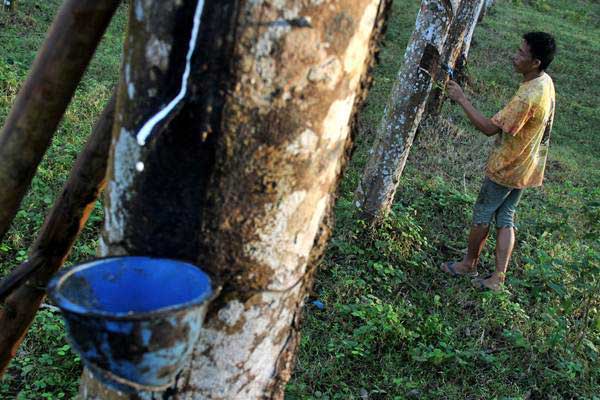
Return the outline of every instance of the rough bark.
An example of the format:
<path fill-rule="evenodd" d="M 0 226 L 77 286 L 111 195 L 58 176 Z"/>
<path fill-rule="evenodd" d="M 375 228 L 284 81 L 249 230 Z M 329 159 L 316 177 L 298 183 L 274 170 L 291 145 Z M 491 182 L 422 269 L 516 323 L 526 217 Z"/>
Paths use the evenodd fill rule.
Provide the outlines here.
<path fill-rule="evenodd" d="M 494 0 L 483 0 L 483 4 L 480 12 L 478 18 L 478 23 L 482 21 L 485 17 L 490 9 L 493 5 L 494 4 Z"/>
<path fill-rule="evenodd" d="M 6 300 L 0 309 L 0 376 L 3 373 L 9 362 L 14 356 L 45 295 L 45 288 L 50 278 L 60 267 L 68 255 L 78 234 L 85 224 L 97 198 L 104 185 L 115 105 L 114 95 L 100 117 L 84 149 L 78 158 L 67 182 L 55 203 L 29 252 L 29 259 L 19 267 L 2 282 L 2 300 L 13 288 L 17 288 Z"/>
<path fill-rule="evenodd" d="M 360 217 L 371 223 L 376 223 L 379 218 L 387 214 L 392 204 L 395 192 L 413 141 L 415 132 L 421 119 L 427 97 L 432 87 L 432 77 L 437 73 L 441 51 L 447 35 L 450 23 L 456 11 L 458 0 L 423 0 L 416 21 L 415 29 L 408 44 L 404 57 L 404 63 L 399 72 L 386 106 L 368 161 L 355 194 L 356 205 L 360 210 Z"/>
<path fill-rule="evenodd" d="M 34 62 L 29 75 L 14 103 L 11 111 L 0 134 L 0 204 L 0 241 L 4 237 L 38 166 L 81 78 L 103 34 L 119 4 L 119 0 L 67 0 L 60 9 L 51 27 L 45 42 Z"/>
<path fill-rule="evenodd" d="M 455 17 L 451 23 L 446 41 L 444 44 L 441 62 L 452 69 L 456 68 L 456 62 L 461 53 L 464 43 L 465 36 L 470 34 L 472 37 L 472 30 L 476 24 L 478 15 L 483 3 L 486 0 L 461 0 Z M 434 87 L 431 92 L 428 99 L 425 111 L 425 115 L 432 116 L 438 115 L 445 99 L 441 87 Z M 440 69 L 434 78 L 439 86 L 444 87 L 449 79 L 449 75 L 444 69 Z"/>
<path fill-rule="evenodd" d="M 290 373 L 298 341 L 299 317 L 304 295 L 311 286 L 315 260 L 320 256 L 327 238 L 334 195 L 350 140 L 350 122 L 366 91 L 366 72 L 373 55 L 373 33 L 381 30 L 378 18 L 389 5 L 389 1 L 355 0 L 301 3 L 291 0 L 274 2 L 235 1 L 225 4 L 218 0 L 205 3 L 191 82 L 191 94 L 169 120 L 155 129 L 143 147 L 136 143 L 140 128 L 160 103 L 151 101 L 150 92 L 164 100 L 174 84 L 168 81 L 184 69 L 178 56 L 186 51 L 172 51 L 163 74 L 154 80 L 147 78 L 144 58 L 154 38 L 169 48 L 187 40 L 174 40 L 190 30 L 191 3 L 177 7 L 171 2 L 133 2 L 123 79 L 120 90 L 110 166 L 105 228 L 101 248 L 102 255 L 147 254 L 192 260 L 204 266 L 224 287 L 213 304 L 188 369 L 171 389 L 164 393 L 122 393 L 110 389 L 85 372 L 80 393 L 83 398 L 121 399 L 126 398 L 236 399 L 281 398 Z"/>
<path fill-rule="evenodd" d="M 473 36 L 477 23 L 473 23 L 465 35 L 462 46 L 461 51 L 456 61 L 455 69 L 456 73 L 456 79 L 459 84 L 464 85 L 468 81 L 467 66 L 468 60 L 468 56 L 470 49 Z M 476 11 L 478 16 L 478 22 L 482 12 L 487 7 L 491 7 L 494 1 L 487 0 L 483 0 Z"/>

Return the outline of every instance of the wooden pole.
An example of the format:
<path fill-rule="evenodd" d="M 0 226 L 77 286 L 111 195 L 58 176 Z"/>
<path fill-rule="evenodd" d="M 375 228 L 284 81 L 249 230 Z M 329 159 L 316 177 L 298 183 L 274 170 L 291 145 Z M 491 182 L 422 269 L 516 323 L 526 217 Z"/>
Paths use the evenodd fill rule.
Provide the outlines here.
<path fill-rule="evenodd" d="M 44 43 L 35 60 L 28 78 L 16 99 L 0 135 L 0 241 L 2 240 L 28 188 L 38 165 L 42 158 L 80 80 L 103 34 L 119 4 L 119 0 L 67 0 L 59 11 Z"/>
<path fill-rule="evenodd" d="M 68 180 L 56 201 L 30 251 L 30 259 L 21 265 L 0 284 L 0 299 L 9 294 L 14 288 L 19 287 L 7 299 L 0 309 L 0 377 L 14 356 L 45 295 L 45 288 L 50 278 L 61 266 L 69 253 L 78 234 L 85 224 L 97 198 L 105 183 L 105 177 L 115 106 L 115 97 L 114 93 L 95 126 L 93 131 L 83 151 L 79 156 Z"/>

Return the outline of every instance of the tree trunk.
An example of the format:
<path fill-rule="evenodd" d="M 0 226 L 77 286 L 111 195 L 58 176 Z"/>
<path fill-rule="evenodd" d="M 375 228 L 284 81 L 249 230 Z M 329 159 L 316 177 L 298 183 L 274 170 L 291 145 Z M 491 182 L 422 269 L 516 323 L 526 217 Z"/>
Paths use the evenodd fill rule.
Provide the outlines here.
<path fill-rule="evenodd" d="M 468 56 L 473 36 L 477 23 L 472 23 L 470 28 L 465 35 L 462 46 L 461 51 L 457 59 L 455 68 L 456 72 L 456 80 L 460 85 L 464 85 L 468 80 L 467 68 Z M 483 0 L 476 11 L 478 18 L 478 23 L 482 13 L 486 7 L 491 7 L 494 1 L 487 0 Z"/>
<path fill-rule="evenodd" d="M 493 5 L 494 4 L 494 0 L 483 0 L 483 4 L 480 12 L 478 18 L 478 23 L 482 21 L 485 17 L 487 14 L 489 10 Z"/>
<path fill-rule="evenodd" d="M 119 4 L 119 0 L 67 0 L 58 13 L 42 48 L 38 53 L 28 78 L 17 96 L 10 113 L 0 134 L 0 200 L 0 242 L 8 229 L 27 190 L 38 165 L 42 158 L 80 80 L 103 34 Z"/>
<path fill-rule="evenodd" d="M 3 2 L 3 7 L 4 9 L 9 11 L 14 12 L 17 10 L 17 0 L 2 0 Z"/>
<path fill-rule="evenodd" d="M 196 3 L 136 1 L 132 5 L 111 157 L 106 208 L 106 225 L 101 242 L 101 255 L 143 254 L 183 259 L 203 265 L 224 288 L 212 305 L 188 368 L 173 387 L 163 393 L 122 393 L 103 385 L 85 370 L 80 393 L 83 398 L 121 399 L 126 398 L 236 399 L 281 398 L 290 376 L 299 336 L 299 318 L 304 296 L 311 287 L 314 268 L 327 240 L 335 191 L 350 143 L 350 124 L 367 91 L 367 71 L 375 52 L 374 39 L 380 29 L 390 2 L 377 0 L 346 0 L 334 2 L 300 2 L 289 0 L 274 2 L 214 0 L 204 4 L 198 41 L 190 40 Z M 170 103 L 182 86 L 188 42 L 192 45 L 190 85 L 181 103 Z M 165 102 L 173 109 L 152 117 Z M 143 121 L 157 122 L 153 129 Z"/>
<path fill-rule="evenodd" d="M 3 290 L 9 290 L 13 286 L 27 280 L 8 297 L 0 309 L 0 377 L 14 356 L 45 295 L 45 288 L 49 280 L 64 262 L 78 234 L 85 224 L 99 193 L 103 189 L 115 106 L 114 95 L 100 117 L 83 151 L 78 158 L 68 180 L 48 216 L 36 240 L 30 250 L 30 258 L 3 282 Z"/>
<path fill-rule="evenodd" d="M 386 215 L 391 207 L 396 189 L 412 144 L 415 132 L 420 122 L 427 97 L 432 87 L 432 76 L 435 76 L 439 68 L 440 54 L 448 32 L 449 26 L 457 7 L 457 0 L 423 0 L 417 17 L 415 30 L 410 38 L 404 57 L 404 63 L 399 72 L 390 96 L 365 169 L 355 195 L 356 205 L 360 210 L 361 218 L 371 223 L 376 223 L 378 219 Z"/>
<path fill-rule="evenodd" d="M 446 41 L 444 45 L 443 52 L 441 59 L 443 64 L 453 69 L 456 67 L 456 62 L 462 50 L 465 36 L 469 34 L 472 36 L 472 30 L 475 26 L 477 22 L 477 18 L 482 5 L 485 0 L 461 0 L 455 17 L 451 23 Z M 425 115 L 433 116 L 439 114 L 444 101 L 443 90 L 439 87 L 435 87 L 428 98 Z M 435 81 L 442 87 L 445 87 L 450 75 L 444 69 L 440 69 L 435 77 Z"/>

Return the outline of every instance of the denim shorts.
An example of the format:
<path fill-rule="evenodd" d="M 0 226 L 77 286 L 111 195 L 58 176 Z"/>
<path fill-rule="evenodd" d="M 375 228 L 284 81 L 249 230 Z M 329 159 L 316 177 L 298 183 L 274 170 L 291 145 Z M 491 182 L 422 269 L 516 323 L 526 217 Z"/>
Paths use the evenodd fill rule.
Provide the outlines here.
<path fill-rule="evenodd" d="M 489 225 L 495 217 L 496 228 L 515 227 L 514 220 L 516 209 L 522 194 L 523 190 L 503 186 L 491 181 L 487 176 L 483 183 L 473 210 L 473 225 Z"/>

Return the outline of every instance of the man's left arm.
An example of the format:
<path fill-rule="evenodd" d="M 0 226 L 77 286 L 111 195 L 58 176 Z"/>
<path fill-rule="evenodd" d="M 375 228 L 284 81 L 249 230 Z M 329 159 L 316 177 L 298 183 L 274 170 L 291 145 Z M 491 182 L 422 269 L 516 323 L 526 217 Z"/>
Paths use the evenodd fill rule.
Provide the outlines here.
<path fill-rule="evenodd" d="M 447 86 L 448 96 L 462 107 L 470 121 L 474 124 L 476 128 L 487 136 L 492 136 L 500 132 L 502 130 L 493 123 L 491 119 L 485 117 L 480 111 L 476 109 L 466 97 L 461 87 L 455 81 L 449 81 Z"/>

